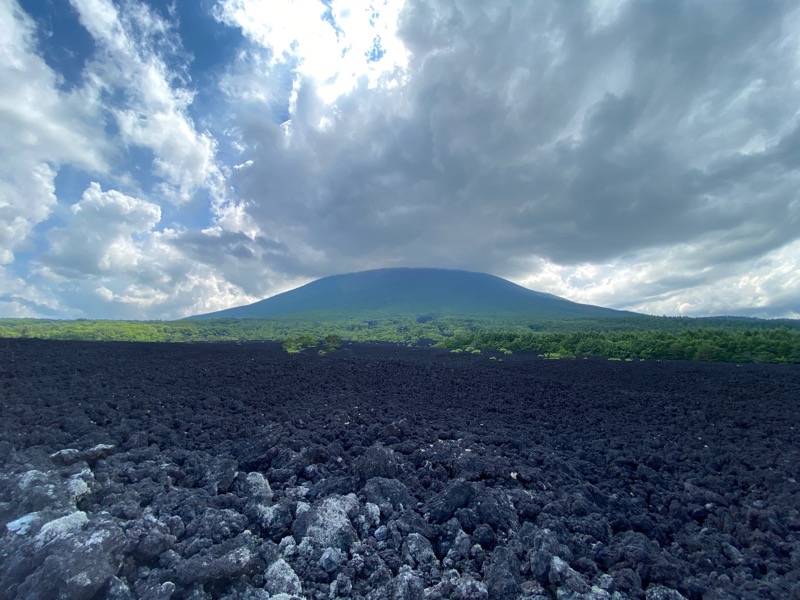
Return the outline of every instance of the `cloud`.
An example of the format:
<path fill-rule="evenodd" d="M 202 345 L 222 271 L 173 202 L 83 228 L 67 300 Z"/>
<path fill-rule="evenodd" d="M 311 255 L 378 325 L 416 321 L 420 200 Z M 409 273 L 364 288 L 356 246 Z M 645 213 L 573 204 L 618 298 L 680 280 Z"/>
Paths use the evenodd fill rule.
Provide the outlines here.
<path fill-rule="evenodd" d="M 80 201 L 71 206 L 63 226 L 50 229 L 46 235 L 49 245 L 47 252 L 40 256 L 36 275 L 41 279 L 40 288 L 52 290 L 53 296 L 68 299 L 70 303 L 102 305 L 92 316 L 112 317 L 123 314 L 130 318 L 146 318 L 156 312 L 162 318 L 175 318 L 255 301 L 262 298 L 266 290 L 277 286 L 286 289 L 297 279 L 266 273 L 260 261 L 264 255 L 278 256 L 287 251 L 281 245 L 262 237 L 253 238 L 216 227 L 197 232 L 159 228 L 163 212 L 157 204 L 113 190 L 105 190 L 93 181 L 82 194 Z M 79 313 L 72 316 L 87 316 Z"/>
<path fill-rule="evenodd" d="M 688 269 L 687 290 L 696 278 L 710 286 L 718 275 L 766 267 L 756 259 L 794 242 L 798 235 L 797 115 L 791 99 L 798 76 L 797 53 L 798 12 L 785 2 L 756 7 L 747 2 L 720 5 L 627 3 L 600 14 L 589 5 L 546 3 L 493 3 L 492 7 L 435 2 L 409 2 L 400 17 L 399 37 L 410 54 L 401 85 L 358 85 L 332 100 L 317 80 L 298 71 L 289 123 L 281 127 L 247 110 L 238 116 L 247 165 L 231 174 L 253 220 L 289 248 L 307 246 L 296 254 L 311 275 L 397 264 L 428 264 L 492 271 L 520 280 L 532 279 L 523 264 L 570 269 L 577 265 L 610 263 L 635 270 L 635 256 L 681 253 L 685 260 L 651 274 L 656 280 L 675 283 L 681 267 Z M 253 24 L 235 20 L 256 44 L 268 45 L 269 35 L 255 35 Z M 601 287 L 600 281 L 587 281 L 584 290 Z"/>
<path fill-rule="evenodd" d="M 403 71 L 407 61 L 407 53 L 404 45 L 397 35 L 397 21 L 404 2 L 377 1 L 369 3 L 340 0 L 327 3 L 316 1 L 276 0 L 267 4 L 256 0 L 221 0 L 216 7 L 217 18 L 228 25 L 238 27 L 257 49 L 264 50 L 265 63 L 257 66 L 262 73 L 284 65 L 292 66 L 296 81 L 309 80 L 316 82 L 317 92 L 327 103 L 350 91 L 363 80 L 368 82 L 370 89 L 393 80 Z"/>
<path fill-rule="evenodd" d="M 58 164 L 68 162 L 89 170 L 104 170 L 107 164 L 105 155 L 109 148 L 102 140 L 102 129 L 92 122 L 91 113 L 86 110 L 84 95 L 79 91 L 68 93 L 60 91 L 60 78 L 36 53 L 35 27 L 31 19 L 13 3 L 0 2 L 0 90 L 0 173 L 0 265 L 14 262 L 14 251 L 27 244 L 35 226 L 48 219 L 57 204 L 54 181 Z"/>
<path fill-rule="evenodd" d="M 70 0 L 82 24 L 89 32 L 100 49 L 86 69 L 87 87 L 112 116 L 123 144 L 149 149 L 153 154 L 152 166 L 154 174 L 162 180 L 155 187 L 159 193 L 178 203 L 188 202 L 200 187 L 219 187 L 219 172 L 215 162 L 216 142 L 210 132 L 198 131 L 188 111 L 195 95 L 186 85 L 188 78 L 183 64 L 189 59 L 183 54 L 181 42 L 172 25 L 144 4 L 128 2 L 121 11 L 109 0 Z"/>
<path fill-rule="evenodd" d="M 532 274 L 519 279 L 519 283 L 533 289 L 546 289 L 553 293 L 581 302 L 658 315 L 710 316 L 717 315 L 736 315 L 766 318 L 777 317 L 800 318 L 800 303 L 797 292 L 800 281 L 800 242 L 796 241 L 774 251 L 736 263 L 700 263 L 697 259 L 698 249 L 689 245 L 659 251 L 646 251 L 637 255 L 600 263 L 565 266 L 540 259 L 519 268 Z"/>
<path fill-rule="evenodd" d="M 103 0 L 76 0 L 71 7 L 94 41 L 94 53 L 89 56 L 77 78 L 68 81 L 47 62 L 39 40 L 53 33 L 37 31 L 37 23 L 14 2 L 0 2 L 0 155 L 0 257 L 2 288 L 0 312 L 15 316 L 148 316 L 147 309 L 163 315 L 181 316 L 188 306 L 210 300 L 193 298 L 191 289 L 208 289 L 211 294 L 230 289 L 229 298 L 242 295 L 238 287 L 222 282 L 185 287 L 188 277 L 213 279 L 217 275 L 194 272 L 185 257 L 170 246 L 168 231 L 157 231 L 164 199 L 182 205 L 204 188 L 214 200 L 224 195 L 224 180 L 215 161 L 216 142 L 208 132 L 198 131 L 189 113 L 194 97 L 185 68 L 188 61 L 173 25 L 145 5 L 130 1 L 119 5 Z M 94 182 L 77 202 L 73 195 L 84 176 L 127 188 L 129 194 L 113 190 L 105 192 Z M 66 166 L 69 186 L 57 183 Z"/>
<path fill-rule="evenodd" d="M 80 315 L 71 312 L 69 307 L 60 301 L 58 297 L 48 290 L 36 285 L 16 275 L 8 268 L 0 267 L 0 313 L 5 318 L 39 318 L 43 317 L 58 318 L 67 318 Z"/>
<path fill-rule="evenodd" d="M 46 255 L 47 263 L 55 273 L 63 276 L 104 274 L 117 276 L 122 273 L 146 266 L 148 257 L 142 256 L 135 237 L 150 232 L 161 219 L 161 210 L 159 206 L 150 202 L 131 197 L 114 190 L 103 192 L 99 184 L 94 181 L 83 194 L 80 201 L 71 207 L 71 215 L 65 227 L 51 229 L 47 235 L 50 242 L 50 249 Z"/>
<path fill-rule="evenodd" d="M 218 0 L 193 12 L 224 46 L 212 71 L 202 71 L 187 49 L 202 45 L 181 3 L 162 7 L 133 0 L 74 0 L 54 7 L 85 37 L 81 58 L 60 71 L 42 24 L 9 0 L 0 1 L 0 279 L 0 313 L 169 318 L 250 302 L 320 276 L 386 266 L 438 266 L 491 272 L 571 299 L 655 313 L 797 315 L 800 284 L 795 276 L 800 230 L 800 116 L 795 105 L 800 74 L 800 9 L 788 1 L 716 3 L 615 1 L 586 3 L 532 2 L 455 3 L 443 0 L 392 2 Z M 58 39 L 70 53 L 69 36 Z"/>

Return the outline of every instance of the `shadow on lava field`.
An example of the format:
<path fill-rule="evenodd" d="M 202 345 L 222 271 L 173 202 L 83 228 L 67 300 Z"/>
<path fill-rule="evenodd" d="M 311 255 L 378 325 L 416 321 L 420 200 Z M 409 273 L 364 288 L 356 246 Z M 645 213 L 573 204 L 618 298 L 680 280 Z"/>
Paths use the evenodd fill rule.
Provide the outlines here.
<path fill-rule="evenodd" d="M 587 360 L 547 361 L 527 355 L 455 355 L 443 350 L 355 344 L 325 355 L 287 355 L 274 343 L 172 345 L 0 340 L 0 519 L 0 598 L 173 598 L 177 599 L 358 598 L 785 598 L 800 597 L 799 366 Z"/>

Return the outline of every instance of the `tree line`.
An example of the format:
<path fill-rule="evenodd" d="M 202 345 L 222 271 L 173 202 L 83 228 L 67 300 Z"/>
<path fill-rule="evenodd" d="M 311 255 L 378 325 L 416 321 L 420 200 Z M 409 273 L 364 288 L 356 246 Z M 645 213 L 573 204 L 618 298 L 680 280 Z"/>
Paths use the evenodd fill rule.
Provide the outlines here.
<path fill-rule="evenodd" d="M 657 317 L 552 321 L 518 321 L 440 316 L 423 318 L 401 315 L 366 319 L 359 317 L 326 320 L 217 319 L 213 320 L 151 321 L 0 319 L 0 338 L 25 338 L 149 342 L 197 342 L 274 340 L 284 342 L 287 350 L 293 351 L 318 346 L 328 350 L 342 341 L 384 341 L 405 344 L 424 344 L 456 349 L 470 348 L 534 353 L 555 356 L 591 355 L 625 359 L 703 360 L 741 362 L 800 362 L 800 322 L 791 320 L 775 321 L 730 318 L 696 319 Z"/>
<path fill-rule="evenodd" d="M 641 359 L 694 360 L 736 362 L 800 363 L 800 332 L 785 328 L 769 329 L 716 329 L 688 329 L 680 331 L 653 330 L 631 331 L 601 331 L 525 333 L 513 332 L 487 331 L 455 336 L 441 341 L 440 345 L 451 348 L 504 349 L 515 352 L 522 351 L 554 356 L 569 357 L 580 355 L 590 355 L 624 359 Z"/>

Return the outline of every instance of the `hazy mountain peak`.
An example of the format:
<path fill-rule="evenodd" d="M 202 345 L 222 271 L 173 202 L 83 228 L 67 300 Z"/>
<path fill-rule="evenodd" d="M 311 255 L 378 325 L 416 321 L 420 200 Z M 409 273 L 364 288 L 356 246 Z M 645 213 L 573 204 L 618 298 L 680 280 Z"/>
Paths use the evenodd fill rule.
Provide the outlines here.
<path fill-rule="evenodd" d="M 483 317 L 546 318 L 592 318 L 618 316 L 630 313 L 594 306 L 575 303 L 557 296 L 528 289 L 491 274 L 436 268 L 386 268 L 325 277 L 297 288 L 252 304 L 196 316 L 191 318 L 271 318 L 313 316 L 317 318 L 338 318 L 424 314 Z"/>

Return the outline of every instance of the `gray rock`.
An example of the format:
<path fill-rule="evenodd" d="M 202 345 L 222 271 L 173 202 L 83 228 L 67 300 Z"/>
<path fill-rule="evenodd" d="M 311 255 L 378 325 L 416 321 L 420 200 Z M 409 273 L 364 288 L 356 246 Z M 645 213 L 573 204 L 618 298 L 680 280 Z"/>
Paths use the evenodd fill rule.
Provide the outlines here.
<path fill-rule="evenodd" d="M 521 592 L 521 588 L 517 579 L 519 575 L 519 564 L 515 556 L 504 547 L 500 546 L 495 549 L 484 567 L 484 579 L 491 598 L 500 600 L 515 599 Z"/>
<path fill-rule="evenodd" d="M 381 560 L 381 564 L 369 575 L 367 582 L 368 589 L 375 590 L 383 590 L 384 595 L 388 586 L 392 579 L 392 573 Z M 377 597 L 388 597 L 386 596 L 379 596 Z"/>
<path fill-rule="evenodd" d="M 375 503 L 367 502 L 364 507 L 362 512 L 355 517 L 352 521 L 354 525 L 359 533 L 359 537 L 364 538 L 368 536 L 370 531 L 377 527 L 380 523 L 380 509 Z"/>
<path fill-rule="evenodd" d="M 56 465 L 63 466 L 67 466 L 82 461 L 92 464 L 98 460 L 116 453 L 117 449 L 115 445 L 99 444 L 91 448 L 82 451 L 75 449 L 64 449 L 50 455 L 50 457 Z"/>
<path fill-rule="evenodd" d="M 354 493 L 346 496 L 331 496 L 314 505 L 294 521 L 291 529 L 296 541 L 300 542 L 304 537 L 308 537 L 313 544 L 325 547 L 335 547 L 346 551 L 356 539 L 356 532 L 350 520 L 350 516 L 358 513 L 359 503 Z"/>
<path fill-rule="evenodd" d="M 476 580 L 470 575 L 460 575 L 458 571 L 451 569 L 442 573 L 441 578 L 437 584 L 425 589 L 425 596 L 426 600 L 486 600 L 489 596 L 489 592 L 484 583 Z"/>
<path fill-rule="evenodd" d="M 265 575 L 266 579 L 265 588 L 271 595 L 282 594 L 296 595 L 302 593 L 302 586 L 299 577 L 292 568 L 285 560 L 281 558 L 272 563 L 268 568 Z"/>
<path fill-rule="evenodd" d="M 373 477 L 366 482 L 364 489 L 367 501 L 379 505 L 388 503 L 396 510 L 402 510 L 410 508 L 414 508 L 416 504 L 407 488 L 403 483 L 396 479 L 390 479 L 383 477 Z"/>
<path fill-rule="evenodd" d="M 490 525 L 484 523 L 478 526 L 473 533 L 471 542 L 479 544 L 487 551 L 493 551 L 497 543 L 497 537 L 494 531 Z"/>
<path fill-rule="evenodd" d="M 526 580 L 521 583 L 521 588 L 523 596 L 528 600 L 538 600 L 545 597 L 549 598 L 550 597 L 542 584 L 534 580 Z"/>
<path fill-rule="evenodd" d="M 289 534 L 294 519 L 293 512 L 294 503 L 289 500 L 283 499 L 276 504 L 269 506 L 262 504 L 254 504 L 245 509 L 246 514 L 251 518 L 257 522 L 264 536 L 269 539 L 276 542 L 280 541 L 284 537 Z"/>
<path fill-rule="evenodd" d="M 375 530 L 374 535 L 375 539 L 380 542 L 381 541 L 385 541 L 389 536 L 390 532 L 388 526 L 382 525 Z"/>
<path fill-rule="evenodd" d="M 468 576 L 464 576 L 455 581 L 451 598 L 454 600 L 488 600 L 489 596 L 489 592 L 487 587 L 483 582 L 479 582 Z"/>
<path fill-rule="evenodd" d="M 246 574 L 251 571 L 257 554 L 255 550 L 255 541 L 250 533 L 246 532 L 221 544 L 217 544 L 190 557 L 181 561 L 174 567 L 175 577 L 177 581 L 184 585 L 190 585 L 194 583 L 204 583 L 224 579 L 232 579 Z"/>
<path fill-rule="evenodd" d="M 13 534 L 20 536 L 26 536 L 30 534 L 32 530 L 38 530 L 47 520 L 41 512 L 38 511 L 33 513 L 29 513 L 17 519 L 10 521 L 6 524 L 6 529 Z"/>
<path fill-rule="evenodd" d="M 677 561 L 668 562 L 657 542 L 637 531 L 625 531 L 616 536 L 609 562 L 620 567 L 628 567 L 636 570 L 643 579 L 647 580 L 664 581 L 662 576 L 679 577 L 683 566 Z"/>
<path fill-rule="evenodd" d="M 418 533 L 425 537 L 431 539 L 434 535 L 434 531 L 430 524 L 426 522 L 422 516 L 417 512 L 413 510 L 405 510 L 394 522 L 398 530 L 404 534 L 414 533 Z"/>
<path fill-rule="evenodd" d="M 273 492 L 269 483 L 262 473 L 256 472 L 245 473 L 239 472 L 234 479 L 232 491 L 238 496 L 252 502 L 267 505 L 271 503 L 273 496 Z"/>
<path fill-rule="evenodd" d="M 484 489 L 475 499 L 472 504 L 477 512 L 481 522 L 490 525 L 496 532 L 518 530 L 519 524 L 516 510 L 507 493 L 501 489 L 493 489 Z"/>
<path fill-rule="evenodd" d="M 201 515 L 186 526 L 186 537 L 200 537 L 210 539 L 216 544 L 235 536 L 244 531 L 248 524 L 248 519 L 242 514 L 230 509 L 207 508 Z"/>
<path fill-rule="evenodd" d="M 619 590 L 626 593 L 633 592 L 635 593 L 640 591 L 642 587 L 642 579 L 636 570 L 631 568 L 623 568 L 613 573 L 614 585 Z"/>
<path fill-rule="evenodd" d="M 532 531 L 528 530 L 525 545 L 532 546 L 527 556 L 533 576 L 541 583 L 549 583 L 549 575 L 553 557 L 557 556 L 567 561 L 572 560 L 572 554 L 568 547 L 560 543 L 554 532 L 547 528 Z M 520 529 L 521 534 L 526 528 L 527 524 Z"/>
<path fill-rule="evenodd" d="M 343 554 L 341 550 L 337 548 L 327 547 L 323 553 L 319 561 L 319 566 L 326 572 L 330 573 L 336 570 L 342 562 L 343 558 Z"/>
<path fill-rule="evenodd" d="M 393 600 L 424 600 L 424 583 L 421 577 L 410 570 L 402 570 L 392 581 L 389 587 L 391 593 L 390 598 Z"/>
<path fill-rule="evenodd" d="M 646 600 L 686 600 L 686 598 L 676 590 L 660 585 L 651 585 L 646 589 L 645 594 Z"/>
<path fill-rule="evenodd" d="M 109 582 L 105 593 L 107 600 L 135 600 L 133 593 L 125 582 L 116 577 L 112 577 Z"/>
<path fill-rule="evenodd" d="M 740 564 L 744 561 L 744 557 L 741 551 L 730 543 L 726 541 L 722 543 L 722 551 L 725 556 L 731 561 L 736 564 Z"/>
<path fill-rule="evenodd" d="M 331 585 L 329 592 L 329 598 L 337 598 L 348 597 L 352 594 L 353 588 L 351 579 L 346 575 L 342 573 L 339 573 L 334 581 Z"/>
<path fill-rule="evenodd" d="M 67 473 L 56 471 L 43 471 L 32 469 L 10 478 L 9 484 L 6 488 L 15 511 L 8 516 L 10 522 L 27 514 L 43 511 L 46 517 L 45 522 L 56 516 L 62 516 L 67 513 L 75 511 L 77 501 L 90 493 L 95 485 L 94 476 L 90 469 L 85 468 L 78 472 L 71 474 L 66 478 Z"/>
<path fill-rule="evenodd" d="M 454 566 L 459 562 L 469 556 L 469 552 L 472 545 L 470 538 L 463 530 L 459 530 L 444 560 L 445 564 L 448 568 Z"/>
<path fill-rule="evenodd" d="M 601 574 L 597 579 L 597 585 L 598 587 L 607 591 L 610 593 L 615 591 L 615 585 L 614 580 L 612 576 L 608 574 Z"/>
<path fill-rule="evenodd" d="M 229 491 L 236 477 L 238 464 L 234 460 L 226 458 L 219 458 L 213 457 L 206 465 L 205 472 L 202 478 L 201 485 L 212 494 L 221 494 Z"/>
<path fill-rule="evenodd" d="M 159 583 L 157 580 L 152 582 L 147 582 L 141 586 L 137 586 L 137 596 L 139 600 L 169 600 L 177 589 L 173 582 L 167 582 Z"/>
<path fill-rule="evenodd" d="M 557 556 L 553 556 L 551 560 L 551 564 L 548 577 L 551 584 L 557 589 L 566 588 L 567 591 L 582 594 L 590 592 L 591 588 L 582 575 L 574 570 L 563 560 Z"/>
<path fill-rule="evenodd" d="M 63 516 L 44 523 L 37 533 L 33 538 L 33 547 L 37 551 L 50 544 L 73 537 L 89 520 L 85 512 L 81 511 L 74 511 Z"/>
<path fill-rule="evenodd" d="M 556 597 L 560 600 L 618 600 L 606 591 L 598 587 L 594 586 L 591 590 L 585 593 L 582 593 L 570 591 L 563 588 L 559 588 L 556 593 Z"/>
<path fill-rule="evenodd" d="M 354 471 L 359 481 L 364 482 L 374 477 L 393 478 L 401 473 L 400 461 L 393 449 L 387 448 L 377 443 L 372 446 L 357 459 L 354 465 Z"/>
<path fill-rule="evenodd" d="M 438 560 L 428 539 L 417 533 L 410 533 L 406 538 L 402 545 L 401 555 L 404 562 L 412 566 L 431 565 L 438 565 Z"/>
<path fill-rule="evenodd" d="M 456 511 L 467 506 L 476 495 L 476 485 L 468 482 L 462 479 L 457 479 L 449 484 L 446 488 L 431 499 L 425 507 L 425 511 L 430 514 L 430 520 L 434 523 L 440 524 L 445 522 L 452 518 Z"/>
<path fill-rule="evenodd" d="M 547 527 L 538 527 L 531 522 L 527 522 L 518 530 L 518 538 L 524 549 L 533 550 L 543 550 L 548 552 L 553 555 L 558 555 L 569 563 L 573 558 L 572 553 L 568 546 L 561 540 L 556 532 Z"/>
<path fill-rule="evenodd" d="M 298 547 L 293 537 L 291 536 L 285 536 L 280 542 L 277 547 L 278 553 L 285 558 L 297 556 L 299 553 Z"/>
<path fill-rule="evenodd" d="M 156 519 L 152 514 L 146 514 L 145 516 L 137 520 L 128 528 L 127 535 L 130 542 L 135 545 L 135 555 L 139 561 L 148 562 L 172 548 L 176 540 L 175 536 L 171 534 L 169 525 Z"/>
<path fill-rule="evenodd" d="M 272 597 L 266 590 L 260 589 L 253 589 L 251 588 L 240 591 L 235 591 L 220 598 L 220 600 L 280 600 L 282 596 L 288 600 L 291 600 L 291 596 L 287 594 L 279 594 Z"/>
<path fill-rule="evenodd" d="M 107 513 L 101 513 L 89 519 L 81 512 L 76 512 L 44 525 L 32 542 L 33 554 L 27 557 L 32 569 L 16 591 L 16 597 L 33 599 L 66 598 L 81 600 L 93 598 L 117 574 L 125 544 L 125 535 Z"/>
<path fill-rule="evenodd" d="M 480 519 L 476 511 L 471 508 L 462 508 L 456 510 L 454 516 L 459 522 L 462 528 L 466 531 L 474 531 L 474 529 L 480 525 Z"/>

